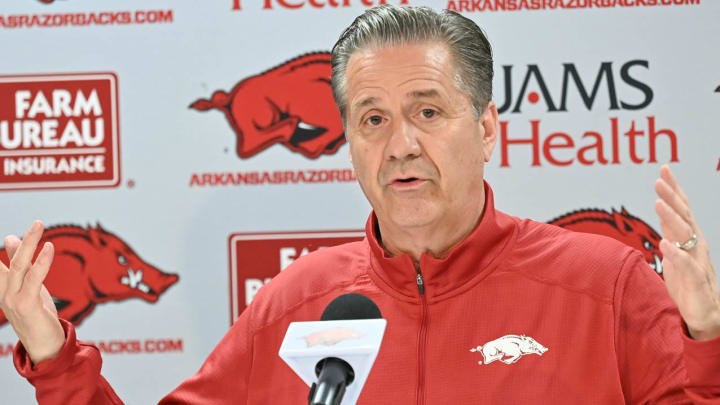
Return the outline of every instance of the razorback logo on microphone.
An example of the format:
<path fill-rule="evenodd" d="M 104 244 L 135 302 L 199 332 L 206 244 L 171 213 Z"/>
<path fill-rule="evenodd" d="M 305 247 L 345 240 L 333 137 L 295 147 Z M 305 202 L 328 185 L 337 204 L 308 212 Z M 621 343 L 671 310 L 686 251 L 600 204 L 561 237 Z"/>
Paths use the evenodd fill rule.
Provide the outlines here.
<path fill-rule="evenodd" d="M 263 0 L 262 2 L 254 0 L 253 5 L 258 4 L 262 4 L 262 10 L 283 9 L 301 9 L 306 7 L 318 9 L 331 8 L 345 8 L 355 6 L 373 7 L 374 6 L 387 4 L 410 5 L 409 0 L 319 0 Z M 232 0 L 232 10 L 237 11 L 242 10 L 243 0 Z"/>
<path fill-rule="evenodd" d="M 113 73 L 89 73 L 83 74 L 34 75 L 22 76 L 0 76 L 0 190 L 106 187 L 116 187 L 120 181 L 117 76 Z"/>
<path fill-rule="evenodd" d="M 555 225 L 574 231 L 597 234 L 613 238 L 641 252 L 652 269 L 662 277 L 662 253 L 659 248 L 659 244 L 662 237 L 649 225 L 641 219 L 631 214 L 623 206 L 619 212 L 614 209 L 610 212 L 599 209 L 582 209 L 571 212 L 556 218 L 547 223 Z"/>
<path fill-rule="evenodd" d="M 229 263 L 231 324 L 238 318 L 240 314 L 250 303 L 260 288 L 299 257 L 322 248 L 362 240 L 365 236 L 365 230 L 341 231 L 290 232 L 284 233 L 234 233 L 229 236 Z"/>
<path fill-rule="evenodd" d="M 366 335 L 365 333 L 351 328 L 343 327 L 337 327 L 315 332 L 303 337 L 306 342 L 307 347 L 311 347 L 319 345 L 329 346 L 333 346 L 340 342 L 351 339 L 359 339 Z"/>
<path fill-rule="evenodd" d="M 330 84 L 331 67 L 329 52 L 318 52 L 299 56 L 267 71 L 240 81 L 228 92 L 218 90 L 208 99 L 198 99 L 189 106 L 200 111 L 217 110 L 224 114 L 236 136 L 236 153 L 241 158 L 249 158 L 276 144 L 281 145 L 310 159 L 314 159 L 324 154 L 334 154 L 345 141 L 341 119 L 333 99 Z"/>
<path fill-rule="evenodd" d="M 121 301 L 133 298 L 138 298 L 154 304 L 165 291 L 179 280 L 179 275 L 164 272 L 146 261 L 137 254 L 127 242 L 98 225 L 94 227 L 84 227 L 72 225 L 63 225 L 52 227 L 46 229 L 36 251 L 36 256 L 46 241 L 52 242 L 56 248 L 53 262 L 44 284 L 53 298 L 60 317 L 78 325 L 92 313 L 98 304 Z M 0 261 L 6 264 L 10 263 L 5 248 L 0 247 Z M 0 326 L 8 321 L 0 310 Z"/>

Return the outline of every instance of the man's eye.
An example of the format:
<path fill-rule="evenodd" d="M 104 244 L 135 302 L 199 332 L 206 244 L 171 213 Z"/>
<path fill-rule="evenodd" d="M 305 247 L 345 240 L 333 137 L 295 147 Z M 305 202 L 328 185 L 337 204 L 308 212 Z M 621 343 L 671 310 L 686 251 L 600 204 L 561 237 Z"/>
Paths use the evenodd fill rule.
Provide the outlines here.
<path fill-rule="evenodd" d="M 370 117 L 365 121 L 369 124 L 373 126 L 377 126 L 381 124 L 382 122 L 382 117 L 375 115 Z"/>
<path fill-rule="evenodd" d="M 422 117 L 429 119 L 434 117 L 437 115 L 437 111 L 432 109 L 425 109 L 421 110 Z"/>

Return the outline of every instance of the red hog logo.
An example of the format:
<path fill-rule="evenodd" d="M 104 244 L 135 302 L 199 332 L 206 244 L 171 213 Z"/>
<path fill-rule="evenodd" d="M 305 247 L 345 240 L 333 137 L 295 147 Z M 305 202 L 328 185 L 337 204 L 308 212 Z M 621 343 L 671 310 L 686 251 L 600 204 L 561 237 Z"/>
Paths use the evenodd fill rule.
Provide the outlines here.
<path fill-rule="evenodd" d="M 662 254 L 658 247 L 661 237 L 652 227 L 642 220 L 630 214 L 622 207 L 620 212 L 613 209 L 611 213 L 598 209 L 584 209 L 572 212 L 552 220 L 547 223 L 580 232 L 584 232 L 608 236 L 626 244 L 642 252 L 649 264 L 658 274 L 662 274 Z"/>
<path fill-rule="evenodd" d="M 210 99 L 198 99 L 189 107 L 201 111 L 216 109 L 224 113 L 237 138 L 236 151 L 239 158 L 249 158 L 278 143 L 313 160 L 323 154 L 334 154 L 345 141 L 344 132 L 339 112 L 333 100 L 330 84 L 331 67 L 330 62 L 330 52 L 319 52 L 302 55 L 262 73 L 242 80 L 228 93 L 220 90 L 215 92 Z"/>
<path fill-rule="evenodd" d="M 157 301 L 160 295 L 180 279 L 178 275 L 163 272 L 139 257 L 127 243 L 113 234 L 98 226 L 85 228 L 71 225 L 62 225 L 46 229 L 35 255 L 37 255 L 44 242 L 49 241 L 55 245 L 55 257 L 51 268 L 45 281 L 45 285 L 53 298 L 60 317 L 78 325 L 92 312 L 97 304 L 112 301 L 121 301 L 133 298 L 140 298 L 153 303 Z M 7 264 L 9 260 L 4 248 L 0 249 L 0 260 Z M 8 321 L 0 310 L 0 326 Z"/>
<path fill-rule="evenodd" d="M 312 347 L 318 345 L 332 346 L 342 341 L 350 339 L 358 339 L 366 335 L 362 332 L 349 328 L 338 327 L 340 328 L 333 328 L 321 331 L 315 332 L 309 335 L 302 337 L 306 341 L 307 347 Z"/>

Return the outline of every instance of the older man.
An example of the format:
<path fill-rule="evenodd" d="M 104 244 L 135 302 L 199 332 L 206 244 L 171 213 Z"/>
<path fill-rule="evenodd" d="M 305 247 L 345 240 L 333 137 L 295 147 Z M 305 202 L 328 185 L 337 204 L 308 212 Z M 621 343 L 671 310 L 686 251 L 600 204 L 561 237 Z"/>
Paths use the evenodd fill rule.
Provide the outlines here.
<path fill-rule="evenodd" d="M 322 250 L 301 259 L 263 288 L 197 373 L 160 403 L 225 404 L 294 404 L 303 402 L 308 388 L 276 355 L 289 322 L 316 319 L 332 298 L 347 292 L 363 293 L 376 301 L 388 323 L 385 340 L 359 402 L 365 404 L 600 403 L 719 403 L 720 386 L 720 297 L 706 246 L 685 197 L 666 166 L 657 183 L 657 208 L 665 238 L 662 242 L 666 285 L 649 269 L 640 253 L 607 238 L 581 234 L 507 215 L 495 209 L 491 188 L 483 181 L 483 172 L 497 139 L 498 113 L 491 99 L 492 61 L 489 43 L 475 23 L 455 13 L 387 6 L 368 10 L 344 32 L 333 50 L 333 89 L 349 141 L 351 157 L 361 187 L 373 207 L 363 241 Z M 52 260 L 53 247 L 47 243 L 33 265 L 31 259 L 43 227 L 36 222 L 21 242 L 11 236 L 6 242 L 12 265 L 0 269 L 2 308 L 23 342 L 15 356 L 16 367 L 36 387 L 38 400 L 45 404 L 116 404 L 121 402 L 101 375 L 99 351 L 76 340 L 73 325 L 59 320 L 42 282 Z"/>

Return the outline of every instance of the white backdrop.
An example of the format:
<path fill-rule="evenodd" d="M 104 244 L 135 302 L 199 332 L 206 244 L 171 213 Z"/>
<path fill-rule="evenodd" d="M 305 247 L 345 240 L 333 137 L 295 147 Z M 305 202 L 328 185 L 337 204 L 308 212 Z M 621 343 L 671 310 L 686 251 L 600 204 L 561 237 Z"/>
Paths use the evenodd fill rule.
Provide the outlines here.
<path fill-rule="evenodd" d="M 216 90 L 228 92 L 241 81 L 308 52 L 329 51 L 341 31 L 373 1 L 352 0 L 330 4 L 329 0 L 242 0 L 242 10 L 232 10 L 238 1 L 57 0 L 49 3 L 33 0 L 4 0 L 0 6 L 0 75 L 114 73 L 118 83 L 120 183 L 115 187 L 0 191 L 0 234 L 22 234 L 36 217 L 50 226 L 69 224 L 85 227 L 99 223 L 126 243 L 149 264 L 180 277 L 154 304 L 140 298 L 99 303 L 78 327 L 79 338 L 103 343 L 112 353 L 104 353 L 103 373 L 127 404 L 154 403 L 193 373 L 230 326 L 231 235 L 251 233 L 362 230 L 370 208 L 354 181 L 208 185 L 192 184 L 193 175 L 285 171 L 299 172 L 350 169 L 347 144 L 333 153 L 309 158 L 278 142 L 246 159 L 236 153 L 236 135 L 226 116 L 217 109 L 202 112 L 188 106 L 199 99 L 209 99 Z M 720 57 L 720 2 L 710 0 L 645 2 L 656 6 L 609 0 L 600 2 L 608 7 L 463 11 L 486 31 L 495 50 L 495 99 L 499 106 L 506 102 L 505 71 L 511 71 L 513 107 L 520 97 L 519 112 L 502 112 L 509 140 L 532 138 L 532 121 L 538 121 L 539 165 L 534 165 L 531 145 L 499 143 L 486 174 L 495 192 L 497 207 L 510 214 L 546 221 L 578 209 L 597 208 L 609 211 L 623 208 L 659 231 L 654 209 L 653 185 L 661 164 L 669 163 L 687 192 L 712 250 L 720 252 L 720 229 L 715 211 L 720 204 Z M 0 402 L 10 404 L 34 403 L 33 388 L 15 373 L 7 346 L 16 340 L 8 323 L 0 325 Z M 561 104 L 564 74 L 571 63 L 590 95 L 601 68 L 609 64 L 619 109 L 612 109 L 608 79 L 603 73 L 591 107 L 587 108 L 574 81 L 568 81 L 565 111 L 550 111 L 538 79 L 538 71 L 556 108 Z M 650 162 L 649 116 L 658 130 L 669 129 L 675 134 L 677 161 L 672 162 L 671 136 L 656 136 L 656 162 Z M 279 270 L 269 257 L 258 255 L 256 268 L 241 268 L 248 278 L 261 279 Z M 597 162 L 586 166 L 577 159 L 578 149 L 598 141 L 588 131 L 598 132 L 608 164 L 599 164 L 595 148 L 582 156 Z M 409 0 L 408 4 L 471 9 L 473 1 Z M 14 94 L 0 94 L 0 120 L 14 121 Z M 542 149 L 548 137 L 557 132 L 567 133 L 575 147 Z M 612 164 L 612 118 L 618 121 L 618 164 Z M 636 163 L 632 161 L 627 132 L 633 123 L 641 135 L 634 135 Z M 621 108 L 620 101 L 633 106 L 644 102 L 649 88 L 653 99 L 639 110 Z M 96 19 L 98 23 L 72 26 L 65 14 L 79 14 L 73 21 Z M 326 104 L 328 91 L 294 100 L 300 104 L 323 97 Z M 163 340 L 167 353 L 147 352 Z M 552 164 L 549 158 L 572 161 L 567 167 Z M 53 27 L 41 26 L 43 19 L 67 24 Z M 502 167 L 501 148 L 508 148 L 507 165 Z M 532 70 L 525 93 L 520 92 L 528 71 Z M 125 288 L 137 274 L 125 273 Z M 566 7 L 591 3 L 565 0 Z M 559 134 L 548 145 L 566 142 Z M 0 173 L 0 185 L 8 184 L 9 178 Z M 631 63 L 624 78 L 622 67 Z M 1 146 L 0 158 L 9 156 Z"/>

